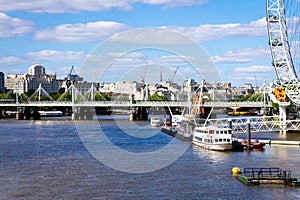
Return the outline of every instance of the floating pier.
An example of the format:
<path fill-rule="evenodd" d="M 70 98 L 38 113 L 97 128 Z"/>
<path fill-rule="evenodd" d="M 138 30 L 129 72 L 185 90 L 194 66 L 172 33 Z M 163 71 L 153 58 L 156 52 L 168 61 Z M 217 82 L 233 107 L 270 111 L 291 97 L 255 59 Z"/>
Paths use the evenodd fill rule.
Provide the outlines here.
<path fill-rule="evenodd" d="M 293 141 L 277 140 L 259 140 L 265 143 L 265 144 L 274 145 L 272 144 L 277 145 L 293 145 L 300 146 L 300 141 Z"/>
<path fill-rule="evenodd" d="M 263 184 L 276 184 L 294 186 L 300 186 L 300 182 L 295 178 L 291 178 L 291 171 L 289 170 L 283 170 L 279 168 L 244 168 L 244 170 L 237 170 L 240 169 L 236 167 L 232 169 L 232 174 L 234 174 L 238 180 L 248 186 L 251 186 Z"/>

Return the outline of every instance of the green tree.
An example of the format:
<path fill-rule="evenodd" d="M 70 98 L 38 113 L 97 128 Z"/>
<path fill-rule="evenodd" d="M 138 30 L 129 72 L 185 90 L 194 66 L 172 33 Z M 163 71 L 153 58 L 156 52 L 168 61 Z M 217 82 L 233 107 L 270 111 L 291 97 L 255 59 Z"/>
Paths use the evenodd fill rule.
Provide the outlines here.
<path fill-rule="evenodd" d="M 168 101 L 167 97 L 158 95 L 157 93 L 153 93 L 155 94 L 151 95 L 150 100 L 153 101 Z"/>
<path fill-rule="evenodd" d="M 111 101 L 112 99 L 112 97 L 107 94 L 103 93 L 101 93 L 97 92 L 94 96 L 95 101 Z"/>
<path fill-rule="evenodd" d="M 31 89 L 26 92 L 25 93 L 26 96 L 31 97 L 35 91 L 34 89 Z"/>
<path fill-rule="evenodd" d="M 15 93 L 10 92 L 8 93 L 0 93 L 0 99 L 15 99 L 16 97 Z"/>
<path fill-rule="evenodd" d="M 61 94 L 58 92 L 53 92 L 49 95 L 55 100 L 58 100 L 62 94 Z"/>
<path fill-rule="evenodd" d="M 63 93 L 59 98 L 59 99 L 56 100 L 65 101 L 72 101 L 72 95 L 71 94 L 66 92 L 67 93 Z"/>

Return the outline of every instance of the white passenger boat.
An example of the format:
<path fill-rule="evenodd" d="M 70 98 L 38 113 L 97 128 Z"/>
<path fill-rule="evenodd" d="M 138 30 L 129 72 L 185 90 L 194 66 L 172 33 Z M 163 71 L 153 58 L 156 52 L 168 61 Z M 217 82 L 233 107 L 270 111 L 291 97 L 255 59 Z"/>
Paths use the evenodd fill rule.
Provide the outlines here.
<path fill-rule="evenodd" d="M 231 150 L 232 148 L 232 137 L 231 130 L 232 129 L 228 128 L 213 126 L 209 126 L 205 127 L 195 127 L 193 133 L 193 141 L 192 139 L 193 144 L 197 145 L 206 149 L 213 150 L 220 150 L 218 151 Z"/>
<path fill-rule="evenodd" d="M 39 111 L 40 116 L 43 117 L 59 117 L 63 115 L 63 112 L 61 111 Z"/>

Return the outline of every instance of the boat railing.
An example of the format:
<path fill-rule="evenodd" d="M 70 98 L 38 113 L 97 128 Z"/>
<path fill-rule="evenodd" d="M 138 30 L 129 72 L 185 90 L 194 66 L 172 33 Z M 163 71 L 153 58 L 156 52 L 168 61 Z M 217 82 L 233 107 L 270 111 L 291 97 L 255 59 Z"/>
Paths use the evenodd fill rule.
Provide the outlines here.
<path fill-rule="evenodd" d="M 257 180 L 261 180 L 277 178 L 287 178 L 287 179 L 291 178 L 291 171 L 289 170 L 286 171 L 279 168 L 244 168 L 243 174 L 249 178 L 251 178 Z"/>

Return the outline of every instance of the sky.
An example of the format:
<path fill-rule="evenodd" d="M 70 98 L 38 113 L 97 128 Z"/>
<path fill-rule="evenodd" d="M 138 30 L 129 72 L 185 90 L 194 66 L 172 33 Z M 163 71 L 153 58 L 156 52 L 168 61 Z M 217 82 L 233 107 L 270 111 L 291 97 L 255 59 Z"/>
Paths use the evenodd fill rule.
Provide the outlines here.
<path fill-rule="evenodd" d="M 115 36 L 139 29 L 167 29 L 183 35 L 198 45 L 213 62 L 223 82 L 230 82 L 237 87 L 250 82 L 255 86 L 261 86 L 265 80 L 268 83 L 276 79 L 276 74 L 273 68 L 268 41 L 268 35 L 265 17 L 266 15 L 265 1 L 217 0 L 88 0 L 4 0 L 0 0 L 0 70 L 6 74 L 26 74 L 30 65 L 41 64 L 46 68 L 46 73 L 51 74 L 56 73 L 59 79 L 68 75 L 72 66 L 75 66 L 75 73 L 79 73 L 88 59 L 106 45 Z M 150 73 L 158 79 L 169 80 L 177 73 L 187 78 L 195 73 L 188 70 L 185 64 L 172 53 L 148 51 L 143 50 L 122 54 L 122 61 L 114 62 L 119 64 L 114 71 L 106 72 L 110 74 L 103 80 L 98 77 L 98 81 L 111 82 L 122 79 L 112 77 L 122 73 L 124 77 L 128 71 L 134 71 L 136 81 L 141 81 L 141 77 Z M 105 46 L 107 55 L 117 54 L 121 52 L 109 52 L 110 47 Z M 125 64 L 127 72 L 122 70 Z M 191 55 L 183 55 L 183 57 L 191 57 Z M 151 69 L 146 67 L 151 65 Z"/>

